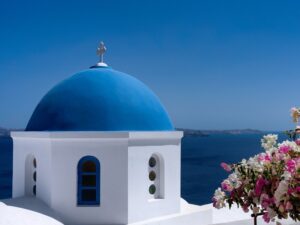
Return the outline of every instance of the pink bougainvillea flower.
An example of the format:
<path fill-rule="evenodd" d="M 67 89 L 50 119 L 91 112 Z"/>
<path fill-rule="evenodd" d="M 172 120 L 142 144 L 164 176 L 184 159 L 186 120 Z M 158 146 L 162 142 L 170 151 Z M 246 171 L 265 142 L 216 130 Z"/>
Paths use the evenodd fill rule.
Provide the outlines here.
<path fill-rule="evenodd" d="M 230 172 L 231 170 L 231 166 L 224 162 L 223 163 L 222 161 L 221 166 L 225 171 Z"/>
<path fill-rule="evenodd" d="M 262 192 L 262 190 L 265 184 L 266 184 L 266 180 L 265 182 L 264 178 L 260 177 L 256 182 L 255 189 L 254 191 L 256 196 L 260 196 Z"/>
<path fill-rule="evenodd" d="M 228 180 L 224 180 L 221 184 L 222 189 L 226 191 L 231 192 L 233 189 L 233 187 L 230 181 Z"/>
<path fill-rule="evenodd" d="M 296 164 L 295 160 L 291 159 L 289 160 L 288 160 L 286 164 L 286 168 L 288 172 L 293 173 L 295 172 Z"/>
<path fill-rule="evenodd" d="M 287 140 L 281 143 L 277 143 L 277 136 L 273 135 L 265 135 L 261 141 L 263 149 L 267 150 L 247 159 L 243 159 L 240 163 L 232 164 L 221 163 L 223 169 L 231 173 L 221 184 L 222 189 L 218 187 L 218 190 L 223 190 L 221 195 L 214 195 L 213 204 L 215 208 L 221 208 L 234 203 L 242 207 L 243 211 L 246 212 L 253 210 L 253 214 L 263 215 L 263 220 L 268 223 L 277 219 L 290 218 L 297 218 L 300 213 L 299 203 L 300 189 L 300 138 L 294 142 Z M 300 117 L 300 108 L 294 110 L 297 115 L 297 121 Z M 277 220 L 276 224 L 281 225 Z M 300 132 L 300 127 L 296 127 Z"/>
<path fill-rule="evenodd" d="M 293 193 L 294 191 L 294 189 L 290 188 L 289 188 L 287 192 L 289 195 Z"/>
<path fill-rule="evenodd" d="M 263 153 L 258 155 L 258 160 L 262 162 L 270 162 L 271 160 L 271 158 L 269 154 Z"/>
<path fill-rule="evenodd" d="M 285 154 L 289 152 L 289 151 L 293 149 L 289 146 L 285 145 L 284 145 L 280 147 L 278 151 L 279 151 L 279 153 Z"/>
<path fill-rule="evenodd" d="M 272 204 L 275 202 L 274 199 L 275 198 L 270 198 L 267 194 L 263 193 L 260 198 L 261 204 L 263 208 L 267 208 Z"/>
<path fill-rule="evenodd" d="M 267 161 L 271 161 L 271 159 L 270 155 L 266 154 L 264 160 Z"/>
<path fill-rule="evenodd" d="M 264 157 L 265 158 L 264 154 L 259 154 L 258 157 L 258 161 L 264 161 Z"/>
<path fill-rule="evenodd" d="M 263 218 L 266 223 L 269 223 L 270 222 L 270 218 L 268 212 L 266 212 L 263 214 Z"/>

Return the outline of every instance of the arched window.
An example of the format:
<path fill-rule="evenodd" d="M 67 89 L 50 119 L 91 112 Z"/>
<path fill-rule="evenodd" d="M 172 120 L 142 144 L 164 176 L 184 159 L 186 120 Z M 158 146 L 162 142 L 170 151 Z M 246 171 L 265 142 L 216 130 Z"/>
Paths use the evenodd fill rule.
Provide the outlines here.
<path fill-rule="evenodd" d="M 154 154 L 149 158 L 148 165 L 148 172 L 149 172 L 148 176 L 150 184 L 149 185 L 149 189 L 150 199 L 163 199 L 164 197 L 164 162 L 162 156 L 159 154 Z"/>
<path fill-rule="evenodd" d="M 77 170 L 78 175 L 77 194 L 77 204 L 80 205 L 99 205 L 100 203 L 100 164 L 98 159 L 92 156 L 86 156 L 82 158 L 79 160 Z"/>
<path fill-rule="evenodd" d="M 31 154 L 29 155 L 28 155 L 26 159 L 25 172 L 25 195 L 30 196 L 36 196 L 36 192 L 37 186 L 36 188 L 37 178 L 37 161 L 35 157 Z"/>

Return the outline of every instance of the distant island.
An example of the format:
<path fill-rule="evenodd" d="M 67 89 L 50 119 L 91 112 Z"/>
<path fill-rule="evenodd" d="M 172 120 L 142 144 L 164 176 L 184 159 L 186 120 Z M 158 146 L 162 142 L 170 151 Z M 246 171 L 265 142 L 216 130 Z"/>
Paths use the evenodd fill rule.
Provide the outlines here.
<path fill-rule="evenodd" d="M 6 137 L 10 136 L 10 132 L 13 131 L 21 131 L 24 129 L 11 129 L 0 127 L 0 137 Z"/>
<path fill-rule="evenodd" d="M 243 134 L 260 134 L 265 132 L 263 131 L 262 131 L 254 129 L 241 129 L 223 130 L 200 130 L 192 129 L 176 128 L 176 130 L 181 131 L 183 131 L 185 136 L 204 136 L 202 137 L 209 136 L 215 134 L 230 134 L 234 135 Z M 23 129 L 9 129 L 1 127 L 0 128 L 0 137 L 2 136 L 9 136 L 11 131 L 20 131 Z"/>
<path fill-rule="evenodd" d="M 263 131 L 262 131 L 254 129 L 241 129 L 223 130 L 200 130 L 192 129 L 176 128 L 176 130 L 181 131 L 183 131 L 185 136 L 208 136 L 216 134 L 230 134 L 234 135 L 243 134 L 260 134 L 265 132 Z"/>
<path fill-rule="evenodd" d="M 0 127 L 0 137 L 3 136 L 9 136 L 9 132 L 11 132 L 7 129 Z"/>

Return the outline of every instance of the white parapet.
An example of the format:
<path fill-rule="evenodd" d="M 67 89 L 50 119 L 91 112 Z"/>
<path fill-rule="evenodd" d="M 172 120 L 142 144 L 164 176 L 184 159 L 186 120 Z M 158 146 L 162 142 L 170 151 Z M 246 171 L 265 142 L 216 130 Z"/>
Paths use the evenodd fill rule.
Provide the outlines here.
<path fill-rule="evenodd" d="M 212 219 L 213 213 L 212 209 L 209 205 L 207 206 L 199 206 L 190 204 L 185 201 L 186 200 L 181 199 L 180 206 L 180 212 L 166 216 L 163 216 L 154 218 L 136 223 L 131 223 L 127 225 L 207 225 L 212 224 L 213 218 Z"/>
<path fill-rule="evenodd" d="M 0 225 L 30 225 L 64 225 L 56 218 L 58 218 L 56 214 L 44 203 L 36 198 L 28 197 L 30 198 L 22 197 L 24 198 L 19 198 L 4 200 L 0 204 Z"/>
<path fill-rule="evenodd" d="M 34 197 L 23 197 L 19 198 L 3 200 L 5 204 L 0 202 L 0 225 L 14 224 L 15 225 L 22 225 L 26 224 L 37 225 L 62 225 L 62 219 L 49 207 L 40 200 Z M 173 214 L 165 216 L 155 217 L 151 219 L 145 220 L 135 223 L 121 224 L 124 225 L 207 225 L 212 224 L 213 217 L 212 219 L 213 213 L 211 205 L 200 206 L 188 204 L 185 200 L 181 199 L 180 206 L 180 212 Z M 69 225 L 73 225 L 74 224 L 66 223 Z M 107 225 L 109 224 L 104 224 L 100 223 L 103 225 Z"/>

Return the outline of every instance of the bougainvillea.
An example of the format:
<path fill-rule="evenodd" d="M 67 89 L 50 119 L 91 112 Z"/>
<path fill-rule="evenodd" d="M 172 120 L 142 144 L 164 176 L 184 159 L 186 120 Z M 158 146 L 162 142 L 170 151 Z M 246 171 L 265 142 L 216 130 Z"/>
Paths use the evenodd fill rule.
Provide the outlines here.
<path fill-rule="evenodd" d="M 297 136 L 300 132 L 299 126 L 296 129 L 287 133 L 291 139 L 278 143 L 278 136 L 274 134 L 264 135 L 260 143 L 265 151 L 248 159 L 248 160 L 243 159 L 242 161 L 236 164 L 230 164 L 222 163 L 221 166 L 227 171 L 231 173 L 221 184 L 221 188 L 216 189 L 213 199 L 213 207 L 220 208 L 228 205 L 230 209 L 233 204 L 236 204 L 246 212 L 252 210 L 253 214 L 258 214 L 263 215 L 264 221 L 268 222 L 289 217 L 296 221 L 300 221 L 300 139 L 297 139 Z M 299 109 L 292 107 L 292 116 L 294 121 L 298 123 L 298 117 L 300 117 Z"/>

